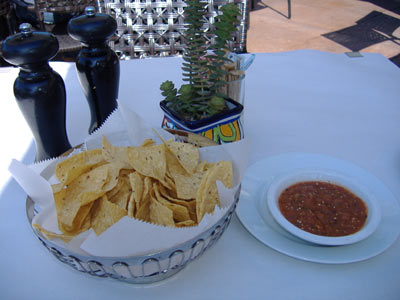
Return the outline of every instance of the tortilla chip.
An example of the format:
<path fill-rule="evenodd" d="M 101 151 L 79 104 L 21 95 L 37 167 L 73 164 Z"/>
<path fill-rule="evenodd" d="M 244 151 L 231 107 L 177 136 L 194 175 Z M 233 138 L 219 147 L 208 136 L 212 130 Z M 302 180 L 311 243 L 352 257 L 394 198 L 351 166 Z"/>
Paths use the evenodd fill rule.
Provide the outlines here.
<path fill-rule="evenodd" d="M 192 199 L 196 198 L 197 192 L 199 188 L 203 178 L 205 174 L 205 172 L 196 172 L 191 175 L 185 175 L 175 174 L 174 180 L 175 182 L 177 197 L 181 199 Z"/>
<path fill-rule="evenodd" d="M 198 223 L 197 221 L 196 202 L 198 202 L 194 199 L 190 201 L 181 200 L 177 199 L 172 199 L 174 200 L 169 200 L 173 203 L 181 205 L 186 207 L 189 213 L 190 219 L 196 223 L 196 224 Z"/>
<path fill-rule="evenodd" d="M 198 225 L 195 223 L 197 222 L 195 222 L 192 220 L 187 220 L 185 221 L 184 221 L 176 223 L 175 224 L 176 227 L 189 227 Z"/>
<path fill-rule="evenodd" d="M 118 185 L 120 186 L 118 192 L 116 193 L 110 197 L 107 193 L 108 200 L 113 203 L 126 210 L 127 210 L 129 200 L 131 192 L 132 192 L 129 180 L 127 176 L 120 176 L 118 180 Z"/>
<path fill-rule="evenodd" d="M 132 191 L 133 197 L 134 202 L 135 200 L 135 204 L 136 208 L 141 206 L 141 201 L 143 197 L 144 189 L 144 180 L 142 176 L 138 173 L 134 172 L 129 175 L 129 180 Z"/>
<path fill-rule="evenodd" d="M 152 181 L 149 177 L 145 177 L 144 180 L 144 188 L 142 198 L 140 201 L 139 206 L 137 202 L 136 205 L 136 211 L 135 218 L 145 221 L 150 221 L 150 214 L 151 194 Z"/>
<path fill-rule="evenodd" d="M 161 195 L 169 201 L 173 203 L 181 205 L 186 207 L 188 210 L 190 217 L 190 219 L 194 221 L 197 225 L 196 203 L 196 199 L 189 200 L 185 200 L 179 199 L 178 198 L 171 195 L 170 192 L 160 185 L 159 188 Z"/>
<path fill-rule="evenodd" d="M 73 226 L 73 222 L 81 206 L 88 204 L 105 194 L 103 187 L 107 182 L 109 168 L 107 164 L 101 166 L 81 175 L 68 185 L 62 195 L 63 197 L 57 200 L 56 208 L 58 207 L 57 213 L 58 215 L 59 221 L 67 226 L 71 227 Z"/>
<path fill-rule="evenodd" d="M 155 194 L 157 201 L 166 206 L 173 212 L 173 218 L 176 222 L 180 222 L 188 220 L 190 220 L 190 216 L 187 208 L 184 206 L 174 203 L 168 201 L 168 200 L 161 196 L 158 183 L 153 183 L 153 190 Z"/>
<path fill-rule="evenodd" d="M 168 140 L 170 141 L 165 141 L 165 144 L 170 152 L 174 155 L 184 169 L 189 173 L 193 173 L 199 161 L 199 153 L 198 149 L 194 146 L 190 144 L 172 141 L 173 140 Z"/>
<path fill-rule="evenodd" d="M 221 161 L 212 166 L 205 175 L 197 192 L 196 198 L 197 200 L 196 213 L 198 222 L 200 223 L 204 215 L 204 214 L 208 213 L 212 214 L 214 212 L 215 206 L 220 206 L 219 197 L 218 191 L 216 183 L 217 180 L 221 181 L 226 187 L 230 188 L 232 187 L 233 177 L 232 165 L 231 162 Z"/>
<path fill-rule="evenodd" d="M 73 221 L 72 227 L 59 222 L 58 225 L 59 228 L 62 233 L 68 235 L 73 235 L 75 236 L 89 229 L 91 225 L 91 220 L 90 222 L 91 217 L 90 212 L 94 202 L 93 202 L 81 207 L 78 212 Z"/>
<path fill-rule="evenodd" d="M 102 189 L 104 192 L 108 192 L 112 190 L 117 185 L 119 176 L 120 166 L 114 164 L 108 163 L 104 165 L 103 164 L 102 168 L 107 169 L 107 178 L 105 183 L 102 188 Z"/>
<path fill-rule="evenodd" d="M 190 173 L 187 172 L 180 163 L 179 161 L 171 151 L 166 151 L 165 153 L 166 157 L 167 167 L 167 174 L 171 176 L 171 178 L 174 178 L 174 175 L 177 174 L 185 175 L 189 175 Z"/>
<path fill-rule="evenodd" d="M 107 162 L 116 164 L 120 166 L 122 167 L 120 168 L 127 168 L 127 169 L 131 168 L 126 156 L 126 149 L 125 147 L 121 147 L 113 146 L 107 139 L 103 134 L 102 139 L 102 145 L 101 152 L 103 157 Z"/>
<path fill-rule="evenodd" d="M 45 235 L 48 239 L 53 240 L 51 239 L 56 239 L 58 238 L 67 243 L 68 243 L 75 237 L 74 233 L 73 235 L 69 234 L 62 233 L 62 234 L 52 232 L 45 229 L 38 224 L 33 224 L 32 226 L 38 231 Z"/>
<path fill-rule="evenodd" d="M 55 174 L 58 179 L 62 184 L 67 185 L 82 174 L 87 172 L 94 168 L 106 163 L 101 154 L 101 149 L 95 149 L 82 152 L 74 155 L 58 163 L 55 170 Z"/>
<path fill-rule="evenodd" d="M 128 216 L 129 217 L 134 218 L 136 210 L 136 203 L 134 197 L 134 193 L 132 192 L 129 197 L 128 204 L 127 212 Z"/>
<path fill-rule="evenodd" d="M 150 211 L 150 222 L 160 225 L 174 227 L 175 223 L 173 217 L 173 213 L 171 209 L 157 201 L 155 198 L 151 198 Z"/>
<path fill-rule="evenodd" d="M 196 166 L 195 171 L 196 172 L 204 172 L 208 170 L 213 164 L 214 163 L 207 163 L 206 161 L 202 161 Z"/>
<path fill-rule="evenodd" d="M 165 150 L 163 144 L 155 146 L 139 147 L 127 147 L 127 158 L 130 164 L 136 171 L 145 176 L 151 177 L 160 181 L 164 181 L 165 176 L 166 172 L 166 165 Z"/>
<path fill-rule="evenodd" d="M 150 146 L 156 145 L 155 144 L 154 140 L 150 139 L 146 139 L 146 141 L 145 139 L 141 145 L 141 147 L 145 147 Z"/>
<path fill-rule="evenodd" d="M 96 201 L 95 207 L 93 209 L 92 219 L 91 219 L 93 231 L 98 235 L 99 235 L 109 228 L 127 214 L 126 210 L 123 209 L 117 205 L 109 201 L 105 195 Z"/>

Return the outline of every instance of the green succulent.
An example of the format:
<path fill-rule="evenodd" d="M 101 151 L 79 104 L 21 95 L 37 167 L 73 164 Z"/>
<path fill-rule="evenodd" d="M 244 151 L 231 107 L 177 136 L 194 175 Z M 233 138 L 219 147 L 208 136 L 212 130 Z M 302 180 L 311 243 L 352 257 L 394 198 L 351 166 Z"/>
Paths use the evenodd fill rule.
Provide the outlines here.
<path fill-rule="evenodd" d="M 227 73 L 223 68 L 223 64 L 231 62 L 226 56 L 228 50 L 227 41 L 232 38 L 232 34 L 236 29 L 240 12 L 238 8 L 233 2 L 222 6 L 220 10 L 223 13 L 217 17 L 213 28 L 210 33 L 215 38 L 215 43 L 210 45 L 205 38 L 203 28 L 206 11 L 206 2 L 197 0 L 186 0 L 185 21 L 187 24 L 187 28 L 185 32 L 185 50 L 183 55 L 182 72 L 182 78 L 185 83 L 177 90 L 172 82 L 168 80 L 162 83 L 160 87 L 168 108 L 187 120 L 198 120 L 218 113 L 226 109 L 224 95 L 219 94 L 218 90 L 225 84 L 224 77 Z M 207 50 L 211 50 L 212 54 L 207 55 Z"/>

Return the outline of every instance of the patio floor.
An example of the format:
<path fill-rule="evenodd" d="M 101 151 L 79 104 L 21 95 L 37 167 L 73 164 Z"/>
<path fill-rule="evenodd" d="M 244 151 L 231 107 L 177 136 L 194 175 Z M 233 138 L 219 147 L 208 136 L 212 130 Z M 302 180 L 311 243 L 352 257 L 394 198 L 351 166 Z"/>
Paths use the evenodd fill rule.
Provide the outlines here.
<path fill-rule="evenodd" d="M 276 52 L 300 49 L 314 49 L 331 52 L 340 53 L 355 51 L 381 53 L 400 67 L 400 0 L 298 0 L 255 0 L 253 9 L 250 13 L 250 25 L 247 38 L 247 52 Z M 291 3 L 291 15 L 290 20 L 288 8 Z"/>

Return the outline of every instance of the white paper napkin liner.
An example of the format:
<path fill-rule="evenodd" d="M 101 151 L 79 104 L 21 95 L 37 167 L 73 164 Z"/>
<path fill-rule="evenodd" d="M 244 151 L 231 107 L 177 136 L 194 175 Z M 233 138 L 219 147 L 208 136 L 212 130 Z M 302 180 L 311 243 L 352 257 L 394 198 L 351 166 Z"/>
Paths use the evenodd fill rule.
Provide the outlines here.
<path fill-rule="evenodd" d="M 151 138 L 157 143 L 161 143 L 163 141 L 160 139 L 160 135 L 164 141 L 175 137 L 160 127 L 155 127 L 150 124 L 142 118 L 134 111 L 130 109 L 124 103 L 120 103 L 122 119 L 123 119 L 128 135 L 131 145 L 138 146 L 142 144 L 144 140 Z"/>
<path fill-rule="evenodd" d="M 17 160 L 13 159 L 10 164 L 8 168 L 12 175 L 18 183 L 24 190 L 41 209 L 46 209 L 53 200 L 52 191 L 51 187 L 46 180 L 33 170 Z"/>
<path fill-rule="evenodd" d="M 114 109 L 107 117 L 102 124 L 91 133 L 90 136 L 97 137 L 95 136 L 100 136 L 103 134 L 113 132 L 120 132 L 125 130 L 123 122 L 121 122 L 120 115 L 120 104 L 117 99 L 117 108 Z"/>
<path fill-rule="evenodd" d="M 165 140 L 173 138 L 173 135 L 160 128 L 154 128 L 136 113 L 123 103 L 118 102 L 118 107 L 107 119 L 101 127 L 85 139 L 85 144 L 88 150 L 102 147 L 101 146 L 101 138 L 103 135 L 109 140 L 111 144 L 118 146 L 139 146 L 147 139 L 152 139 L 157 143 L 161 143 L 160 135 Z"/>

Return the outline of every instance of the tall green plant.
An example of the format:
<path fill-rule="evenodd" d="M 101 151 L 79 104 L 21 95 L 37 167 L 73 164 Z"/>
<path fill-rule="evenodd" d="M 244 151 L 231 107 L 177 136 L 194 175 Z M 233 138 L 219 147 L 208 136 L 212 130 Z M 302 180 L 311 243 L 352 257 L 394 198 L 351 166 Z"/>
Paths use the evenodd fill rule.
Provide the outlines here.
<path fill-rule="evenodd" d="M 203 28 L 206 11 L 206 2 L 195 0 L 188 0 L 185 10 L 185 20 L 187 24 L 187 29 L 185 32 L 185 50 L 183 56 L 182 73 L 184 83 L 178 91 L 172 82 L 168 80 L 161 84 L 160 88 L 169 108 L 187 120 L 197 120 L 217 113 L 221 111 L 225 108 L 225 100 L 218 95 L 218 89 L 225 84 L 224 77 L 226 73 L 223 68 L 224 64 L 231 61 L 225 57 L 227 49 L 227 40 L 231 39 L 232 32 L 236 30 L 236 26 L 238 22 L 237 17 L 240 12 L 236 5 L 231 3 L 221 7 L 222 15 L 218 16 L 215 23 L 214 28 L 211 32 L 215 39 L 215 44 L 210 46 L 204 36 Z M 207 56 L 207 50 L 212 50 L 213 54 Z"/>

